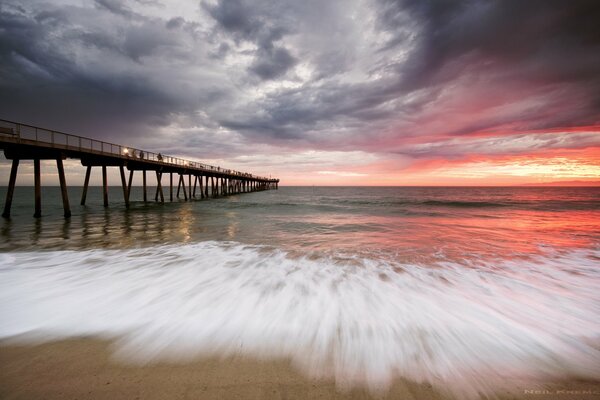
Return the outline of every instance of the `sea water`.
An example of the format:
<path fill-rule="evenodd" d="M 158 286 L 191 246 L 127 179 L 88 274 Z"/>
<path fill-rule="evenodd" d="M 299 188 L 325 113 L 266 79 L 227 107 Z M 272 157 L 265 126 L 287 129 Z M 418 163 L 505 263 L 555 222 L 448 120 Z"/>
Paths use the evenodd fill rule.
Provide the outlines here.
<path fill-rule="evenodd" d="M 204 356 L 244 355 L 261 359 L 286 358 L 308 376 L 334 379 L 340 388 L 364 385 L 374 390 L 385 390 L 396 377 L 427 383 L 460 396 L 474 396 L 513 386 L 518 382 L 541 382 L 567 378 L 600 379 L 600 188 L 556 188 L 282 187 L 276 190 L 189 202 L 155 203 L 152 190 L 144 204 L 140 187 L 133 190 L 131 208 L 123 207 L 120 188 L 111 188 L 110 208 L 102 207 L 100 188 L 90 188 L 87 207 L 76 205 L 80 192 L 70 190 L 73 217 L 63 220 L 59 188 L 43 188 L 43 218 L 33 219 L 33 188 L 16 187 L 11 220 L 0 221 L 0 338 L 36 341 L 88 336 L 115 339 L 115 357 L 130 362 L 185 361 Z"/>

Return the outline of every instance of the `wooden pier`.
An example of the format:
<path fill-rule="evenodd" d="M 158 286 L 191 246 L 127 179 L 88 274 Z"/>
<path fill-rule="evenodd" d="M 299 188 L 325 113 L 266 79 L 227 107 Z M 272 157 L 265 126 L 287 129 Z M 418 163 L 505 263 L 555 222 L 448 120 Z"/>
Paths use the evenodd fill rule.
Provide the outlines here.
<path fill-rule="evenodd" d="M 166 197 L 163 190 L 163 176 L 168 175 L 168 201 L 182 198 L 186 201 L 273 189 L 278 189 L 279 179 L 273 179 L 196 162 L 129 147 L 0 119 L 0 148 L 12 163 L 4 208 L 2 217 L 9 218 L 18 169 L 21 160 L 33 160 L 34 166 L 35 207 L 34 217 L 41 218 L 41 181 L 40 160 L 55 160 L 60 184 L 65 218 L 70 218 L 71 212 L 63 164 L 65 158 L 79 159 L 86 170 L 80 205 L 85 205 L 90 176 L 92 167 L 100 167 L 102 171 L 103 205 L 108 208 L 108 196 L 107 167 L 119 168 L 125 208 L 129 206 L 131 189 L 134 172 L 138 171 L 142 173 L 143 185 L 143 202 L 148 201 L 147 184 L 147 172 L 154 173 L 157 181 L 156 190 L 154 197 L 154 202 L 164 202 Z M 177 182 L 176 194 L 174 197 L 174 175 Z M 125 168 L 130 172 L 127 180 Z"/>

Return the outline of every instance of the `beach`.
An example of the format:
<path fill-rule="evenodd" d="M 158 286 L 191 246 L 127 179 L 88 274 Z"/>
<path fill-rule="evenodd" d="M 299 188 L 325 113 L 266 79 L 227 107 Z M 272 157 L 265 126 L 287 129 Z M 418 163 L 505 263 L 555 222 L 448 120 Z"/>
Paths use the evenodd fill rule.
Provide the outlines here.
<path fill-rule="evenodd" d="M 300 373 L 287 360 L 269 361 L 259 361 L 242 357 L 210 358 L 188 363 L 158 363 L 145 366 L 130 365 L 115 360 L 111 355 L 110 343 L 89 338 L 48 343 L 34 346 L 0 343 L 0 397 L 4 399 L 160 399 L 324 399 L 354 400 L 363 399 L 453 399 L 452 395 L 441 393 L 430 385 L 398 380 L 383 392 L 371 392 L 363 388 L 345 389 L 336 388 L 334 381 L 311 379 Z M 499 399 L 549 399 L 559 400 L 594 399 L 600 395 L 600 382 L 570 380 L 514 388 L 512 392 L 496 393 Z"/>

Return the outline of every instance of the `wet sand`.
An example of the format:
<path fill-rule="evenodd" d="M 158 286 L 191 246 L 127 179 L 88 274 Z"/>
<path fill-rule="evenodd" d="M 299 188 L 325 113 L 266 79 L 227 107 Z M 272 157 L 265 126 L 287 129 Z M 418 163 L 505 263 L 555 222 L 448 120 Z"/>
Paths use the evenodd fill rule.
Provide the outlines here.
<path fill-rule="evenodd" d="M 110 343 L 89 339 L 79 339 L 35 345 L 22 345 L 0 341 L 0 399 L 7 399 L 198 399 L 420 399 L 450 399 L 428 385 L 397 380 L 386 393 L 374 395 L 363 389 L 340 391 L 332 381 L 311 380 L 297 371 L 286 360 L 272 361 L 258 361 L 240 357 L 232 357 L 224 359 L 211 358 L 183 364 L 169 363 L 159 363 L 146 366 L 125 365 L 111 357 Z M 600 382 L 568 381 L 541 386 L 516 388 L 513 393 L 497 393 L 499 399 L 552 399 L 556 400 L 600 398 Z"/>

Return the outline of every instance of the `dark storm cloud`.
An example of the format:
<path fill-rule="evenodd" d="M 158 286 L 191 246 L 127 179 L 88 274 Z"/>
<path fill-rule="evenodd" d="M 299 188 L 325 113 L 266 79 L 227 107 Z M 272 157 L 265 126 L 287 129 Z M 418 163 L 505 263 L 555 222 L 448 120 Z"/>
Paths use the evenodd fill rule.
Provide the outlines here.
<path fill-rule="evenodd" d="M 264 80 L 269 80 L 281 77 L 297 62 L 296 58 L 290 54 L 289 50 L 273 43 L 281 40 L 284 36 L 290 33 L 290 26 L 291 21 L 282 14 L 277 15 L 278 7 L 260 2 L 245 2 L 241 0 L 229 0 L 210 5 L 207 1 L 202 3 L 203 7 L 218 23 L 218 27 L 226 32 L 231 34 L 236 42 L 247 41 L 256 45 L 257 49 L 254 53 L 255 58 L 248 70 Z"/>
<path fill-rule="evenodd" d="M 119 0 L 95 0 L 94 2 L 98 8 L 105 9 L 113 13 L 129 18 L 135 17 L 135 14 L 131 12 L 131 10 L 125 6 L 123 2 Z"/>
<path fill-rule="evenodd" d="M 410 124 L 413 117 L 432 108 L 432 101 L 457 86 L 461 78 L 472 79 L 488 89 L 486 96 L 494 96 L 511 89 L 514 101 L 529 97 L 537 103 L 509 113 L 484 115 L 486 110 L 474 108 L 472 121 L 457 127 L 449 127 L 432 133 L 447 135 L 467 135 L 504 126 L 521 131 L 577 126 L 600 123 L 599 105 L 600 101 L 600 30 L 596 22 L 600 16 L 600 4 L 592 1 L 563 2 L 471 1 L 458 2 L 382 1 L 377 3 L 377 30 L 389 36 L 376 51 L 382 60 L 374 60 L 371 72 L 379 74 L 379 79 L 356 83 L 333 80 L 322 82 L 312 81 L 300 88 L 270 94 L 258 104 L 261 113 L 244 112 L 247 117 L 221 120 L 221 124 L 247 132 L 251 137 L 272 136 L 284 139 L 302 139 L 324 146 L 377 146 L 376 131 L 381 127 L 397 125 L 396 138 L 400 145 L 403 137 L 412 137 L 419 127 Z M 222 10 L 216 17 L 224 27 L 247 38 L 256 38 L 261 25 L 243 17 L 253 13 L 231 14 Z M 340 143 L 339 138 L 325 127 L 341 123 L 357 127 L 354 132 L 343 131 L 344 142 Z M 453 118 L 442 106 L 434 118 Z M 409 55 L 397 61 L 393 56 L 400 51 Z M 319 80 L 326 61 L 314 73 Z M 385 137 L 382 146 L 389 146 L 389 137 Z M 353 45 L 340 40 L 339 47 Z M 429 127 L 421 125 L 429 135 Z"/>
<path fill-rule="evenodd" d="M 285 48 L 272 48 L 268 49 L 264 49 L 257 54 L 257 59 L 249 69 L 264 80 L 274 79 L 286 73 L 297 61 Z"/>
<path fill-rule="evenodd" d="M 180 37 L 168 33 L 174 26 L 168 27 L 154 19 L 135 14 L 121 2 L 100 0 L 96 2 L 97 9 L 86 9 L 67 6 L 62 7 L 41 3 L 28 9 L 4 6 L 0 10 L 0 57 L 3 61 L 0 67 L 0 99 L 3 117 L 11 118 L 73 132 L 79 132 L 116 140 L 120 137 L 143 135 L 147 126 L 168 125 L 170 116 L 177 113 L 193 113 L 197 105 L 189 101 L 190 94 L 171 89 L 169 71 L 146 68 L 145 58 L 168 58 L 172 60 L 187 60 L 186 48 L 180 48 Z M 212 95 L 209 90 L 197 98 L 207 98 Z M 183 26 L 179 20 L 175 25 Z"/>
<path fill-rule="evenodd" d="M 229 154 L 249 151 L 249 143 L 300 149 L 367 150 L 376 153 L 406 154 L 406 148 L 427 156 L 445 155 L 441 146 L 414 147 L 415 143 L 439 142 L 452 137 L 466 138 L 487 131 L 498 135 L 600 123 L 600 28 L 600 3 L 593 1 L 419 1 L 415 0 L 331 1 L 210 0 L 199 3 L 176 2 L 98 0 L 83 7 L 57 2 L 7 0 L 0 4 L 0 116 L 117 141 L 141 142 L 141 138 L 151 137 L 157 147 L 224 154 L 219 138 L 232 139 L 225 148 Z M 550 146 L 575 147 L 575 141 L 545 142 Z M 465 152 L 479 151 L 480 146 L 464 146 Z M 167 129 L 184 133 L 162 136 Z M 460 154 L 460 146 L 453 143 L 453 154 Z M 172 147 L 171 140 L 183 141 Z"/>
<path fill-rule="evenodd" d="M 406 26 L 411 24 L 416 33 L 416 46 L 409 60 L 396 66 L 402 77 L 402 87 L 407 91 L 450 80 L 471 69 L 482 72 L 496 68 L 505 71 L 505 78 L 536 81 L 542 84 L 557 83 L 578 83 L 589 87 L 589 92 L 599 96 L 600 44 L 600 3 L 596 1 L 578 0 L 565 2 L 561 0 L 499 1 L 485 0 L 455 1 L 381 0 L 380 24 L 382 29 L 392 34 L 386 49 L 393 48 L 410 40 L 406 34 Z"/>

